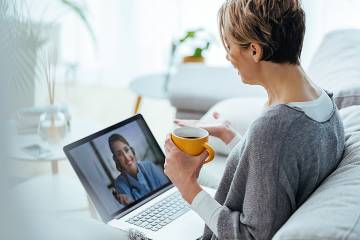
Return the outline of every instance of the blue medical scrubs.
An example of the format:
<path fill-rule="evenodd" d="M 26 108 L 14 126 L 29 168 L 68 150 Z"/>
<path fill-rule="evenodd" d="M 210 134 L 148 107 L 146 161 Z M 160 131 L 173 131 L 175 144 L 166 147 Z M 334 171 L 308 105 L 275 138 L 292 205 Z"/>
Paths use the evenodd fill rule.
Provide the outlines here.
<path fill-rule="evenodd" d="M 115 189 L 120 193 L 125 194 L 132 199 L 136 201 L 145 195 L 157 189 L 170 181 L 168 179 L 160 168 L 156 166 L 153 162 L 149 161 L 142 161 L 137 163 L 138 171 L 137 175 L 137 179 L 132 176 L 124 171 L 116 178 L 115 183 Z"/>

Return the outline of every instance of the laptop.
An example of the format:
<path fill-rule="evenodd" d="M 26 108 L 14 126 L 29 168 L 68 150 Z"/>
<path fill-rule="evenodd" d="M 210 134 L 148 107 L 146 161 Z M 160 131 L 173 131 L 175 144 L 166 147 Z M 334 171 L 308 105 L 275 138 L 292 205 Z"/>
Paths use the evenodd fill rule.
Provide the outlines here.
<path fill-rule="evenodd" d="M 133 229 L 142 232 L 148 239 L 196 239 L 202 235 L 204 224 L 203 220 L 193 211 L 164 173 L 163 168 L 165 160 L 165 156 L 141 114 L 132 117 L 68 145 L 64 147 L 64 151 L 102 220 L 110 226 L 127 231 Z M 214 195 L 215 189 L 203 187 L 209 194 Z"/>

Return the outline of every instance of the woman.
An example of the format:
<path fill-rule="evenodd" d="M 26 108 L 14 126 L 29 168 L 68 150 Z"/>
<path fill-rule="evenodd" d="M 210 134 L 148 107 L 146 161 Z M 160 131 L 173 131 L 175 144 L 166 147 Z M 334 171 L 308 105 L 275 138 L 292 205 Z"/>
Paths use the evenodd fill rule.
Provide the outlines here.
<path fill-rule="evenodd" d="M 136 158 L 135 151 L 129 144 L 127 140 L 121 134 L 114 134 L 109 137 L 108 142 L 110 149 L 113 154 L 113 159 L 117 168 L 120 172 L 120 174 L 116 179 L 114 184 L 116 189 L 113 193 L 117 200 L 122 204 L 126 205 L 141 198 L 169 182 L 167 178 L 161 170 L 151 161 L 145 161 L 137 162 Z"/>
<path fill-rule="evenodd" d="M 214 199 L 202 189 L 196 181 L 204 160 L 207 156 L 206 152 L 194 157 L 189 156 L 179 150 L 168 137 L 165 145 L 166 155 L 165 172 L 195 212 L 201 216 L 207 225 L 202 239 L 270 239 L 292 214 L 334 169 L 341 159 L 344 147 L 344 130 L 335 105 L 331 98 L 324 90 L 313 84 L 300 66 L 300 59 L 305 29 L 305 16 L 299 0 L 227 0 L 219 11 L 219 25 L 221 37 L 227 52 L 227 58 L 238 71 L 243 83 L 263 86 L 268 93 L 268 100 L 260 117 L 254 121 L 244 136 L 240 137 L 227 125 L 207 128 L 211 134 L 219 138 L 230 146 L 235 146 L 228 158 L 223 176 Z"/>

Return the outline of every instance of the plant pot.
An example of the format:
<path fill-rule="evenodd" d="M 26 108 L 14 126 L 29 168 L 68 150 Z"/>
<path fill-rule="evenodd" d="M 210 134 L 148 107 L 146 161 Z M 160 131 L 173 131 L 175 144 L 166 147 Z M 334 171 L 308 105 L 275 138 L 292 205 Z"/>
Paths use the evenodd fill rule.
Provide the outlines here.
<path fill-rule="evenodd" d="M 183 57 L 183 63 L 203 63 L 205 62 L 205 58 L 203 57 L 190 56 L 187 56 Z"/>

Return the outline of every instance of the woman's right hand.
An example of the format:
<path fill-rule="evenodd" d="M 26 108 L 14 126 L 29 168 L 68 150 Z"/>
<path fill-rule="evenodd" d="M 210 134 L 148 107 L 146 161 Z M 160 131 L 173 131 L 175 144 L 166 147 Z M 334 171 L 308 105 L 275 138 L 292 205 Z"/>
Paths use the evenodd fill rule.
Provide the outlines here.
<path fill-rule="evenodd" d="M 188 120 L 176 119 L 175 118 L 174 123 L 180 126 L 186 126 L 203 128 L 209 132 L 209 135 L 216 137 L 220 139 L 226 144 L 228 144 L 236 135 L 236 133 L 232 130 L 230 122 L 222 120 L 220 115 L 218 112 L 214 112 L 212 115 L 214 121 L 208 122 L 203 122 L 199 120 Z"/>
<path fill-rule="evenodd" d="M 119 203 L 123 205 L 127 205 L 133 202 L 132 198 L 129 197 L 125 194 L 124 194 L 117 192 L 114 188 L 112 192 L 112 193 Z"/>

